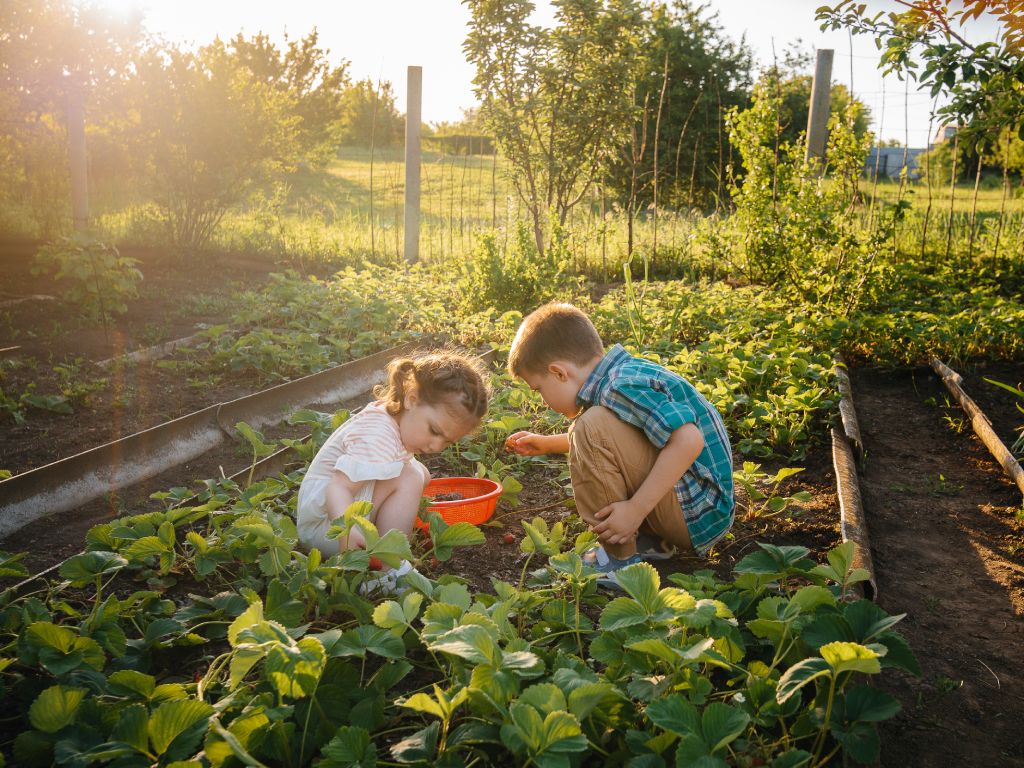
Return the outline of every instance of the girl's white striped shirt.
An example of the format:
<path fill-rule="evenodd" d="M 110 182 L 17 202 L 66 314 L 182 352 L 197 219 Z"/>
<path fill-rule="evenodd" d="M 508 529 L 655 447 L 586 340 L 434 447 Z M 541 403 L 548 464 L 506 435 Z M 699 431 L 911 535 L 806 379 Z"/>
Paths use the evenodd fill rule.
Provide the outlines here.
<path fill-rule="evenodd" d="M 400 474 L 403 465 L 414 458 L 402 443 L 398 423 L 380 403 L 370 403 L 338 428 L 324 444 L 307 470 L 306 479 L 330 479 L 335 470 L 342 470 L 353 482 L 392 478 Z"/>

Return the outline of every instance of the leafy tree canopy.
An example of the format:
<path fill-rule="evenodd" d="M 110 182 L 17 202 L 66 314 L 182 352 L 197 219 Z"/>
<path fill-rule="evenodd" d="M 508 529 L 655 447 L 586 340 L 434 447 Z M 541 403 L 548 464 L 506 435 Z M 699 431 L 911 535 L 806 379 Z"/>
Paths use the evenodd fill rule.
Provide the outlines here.
<path fill-rule="evenodd" d="M 880 65 L 886 73 L 894 72 L 929 87 L 933 96 L 944 94 L 950 102 L 936 112 L 939 118 L 960 125 L 960 142 L 980 148 L 993 144 L 1008 125 L 1017 126 L 1020 138 L 1024 139 L 1024 58 L 1022 51 L 1024 28 L 1019 0 L 969 0 L 949 5 L 931 0 L 897 0 L 898 11 L 872 13 L 866 4 L 845 0 L 835 5 L 820 8 L 817 15 L 824 29 L 850 28 L 854 33 L 873 35 L 881 51 Z M 1000 29 L 996 39 L 978 43 L 971 42 L 969 30 L 984 16 L 996 19 Z"/>

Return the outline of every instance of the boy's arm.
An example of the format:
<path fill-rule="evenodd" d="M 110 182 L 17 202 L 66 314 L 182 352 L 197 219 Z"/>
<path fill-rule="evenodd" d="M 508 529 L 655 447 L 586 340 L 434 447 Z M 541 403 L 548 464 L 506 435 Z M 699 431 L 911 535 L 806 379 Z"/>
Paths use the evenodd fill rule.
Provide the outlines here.
<path fill-rule="evenodd" d="M 567 433 L 544 435 L 522 431 L 513 434 L 506 439 L 506 448 L 521 455 L 538 455 L 552 453 L 569 453 L 569 441 Z"/>
<path fill-rule="evenodd" d="M 626 543 L 634 537 L 642 522 L 664 496 L 671 491 L 675 484 L 690 467 L 703 450 L 705 442 L 702 433 L 696 424 L 688 423 L 674 430 L 659 454 L 648 476 L 630 499 L 612 503 L 596 512 L 595 516 L 603 521 L 592 529 L 605 541 L 612 544 Z"/>

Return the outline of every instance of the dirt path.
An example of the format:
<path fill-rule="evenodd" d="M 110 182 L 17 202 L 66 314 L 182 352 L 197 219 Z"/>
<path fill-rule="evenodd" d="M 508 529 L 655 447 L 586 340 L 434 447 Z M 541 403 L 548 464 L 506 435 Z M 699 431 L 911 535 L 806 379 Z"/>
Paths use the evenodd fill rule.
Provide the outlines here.
<path fill-rule="evenodd" d="M 1021 664 L 1024 635 L 1024 524 L 1015 514 L 1021 509 L 1021 495 L 969 429 L 958 432 L 959 408 L 945 408 L 945 389 L 929 368 L 906 372 L 854 371 L 854 396 L 868 458 L 860 480 L 870 531 L 881 604 L 888 612 L 908 614 L 898 628 L 910 641 L 924 671 L 920 681 L 908 675 L 889 676 L 886 686 L 902 701 L 904 711 L 882 730 L 882 766 L 993 766 L 1024 765 L 1024 668 Z"/>

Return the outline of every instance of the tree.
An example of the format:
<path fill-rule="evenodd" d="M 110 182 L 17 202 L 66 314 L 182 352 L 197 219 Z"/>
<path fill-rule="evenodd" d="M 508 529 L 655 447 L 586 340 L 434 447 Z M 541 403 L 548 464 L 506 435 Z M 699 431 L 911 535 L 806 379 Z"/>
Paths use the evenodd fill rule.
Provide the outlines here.
<path fill-rule="evenodd" d="M 486 123 L 510 164 L 513 185 L 528 210 L 538 251 L 544 253 L 549 214 L 562 226 L 570 210 L 585 196 L 610 154 L 624 143 L 633 112 L 631 96 L 637 68 L 642 15 L 636 0 L 555 0 L 556 27 L 547 30 L 527 22 L 535 6 L 528 0 L 467 0 L 471 13 L 470 30 L 463 48 L 476 70 L 474 85 Z"/>
<path fill-rule="evenodd" d="M 642 53 L 643 64 L 633 92 L 634 116 L 628 138 L 608 164 L 606 181 L 629 215 L 653 202 L 655 153 L 658 157 L 659 204 L 706 207 L 710 206 L 724 176 L 724 153 L 729 151 L 721 116 L 730 108 L 747 106 L 751 81 L 751 52 L 742 40 L 738 44 L 725 37 L 715 15 L 706 16 L 705 6 L 696 7 L 688 0 L 677 0 L 670 6 L 658 3 L 648 11 Z"/>
<path fill-rule="evenodd" d="M 0 113 L 5 117 L 0 123 L 0 199 L 26 205 L 44 237 L 57 232 L 66 219 L 68 191 L 65 114 L 69 95 L 74 94 L 85 102 L 87 121 L 94 126 L 105 126 L 116 111 L 110 108 L 131 72 L 131 60 L 141 44 L 140 18 L 121 17 L 98 4 L 75 3 L 70 0 L 4 0 L 0 5 Z"/>
<path fill-rule="evenodd" d="M 886 74 L 895 72 L 930 87 L 932 97 L 945 93 L 950 102 L 936 112 L 940 121 L 959 124 L 959 143 L 979 151 L 994 144 L 1007 125 L 1018 126 L 1018 136 L 1024 140 L 1024 28 L 1020 21 L 1020 0 L 965 0 L 953 7 L 931 0 L 895 0 L 903 10 L 870 14 L 866 4 L 844 0 L 836 5 L 819 9 L 817 16 L 824 28 L 848 28 L 855 34 L 871 34 L 882 51 L 880 65 Z M 995 17 L 1002 26 L 996 39 L 974 44 L 965 37 L 968 28 L 984 14 Z"/>
<path fill-rule="evenodd" d="M 329 60 L 329 51 L 318 47 L 318 33 L 315 28 L 300 40 L 292 40 L 285 35 L 286 50 L 282 52 L 262 33 L 247 40 L 241 33 L 232 39 L 229 46 L 240 62 L 262 84 L 286 95 L 293 103 L 293 115 L 299 119 L 294 132 L 298 154 L 304 162 L 315 167 L 323 167 L 335 154 L 346 127 L 343 116 L 351 89 L 347 60 L 334 67 Z"/>
<path fill-rule="evenodd" d="M 372 144 L 377 147 L 388 147 L 402 140 L 404 129 L 404 118 L 395 107 L 395 99 L 390 82 L 385 81 L 376 86 L 369 78 L 355 83 L 345 91 L 341 106 L 341 118 L 342 130 L 340 138 L 342 145 L 351 145 L 368 147 Z"/>
<path fill-rule="evenodd" d="M 133 133 L 135 152 L 144 165 L 142 177 L 167 222 L 171 241 L 186 253 L 204 247 L 228 209 L 276 175 L 293 167 L 309 148 L 297 140 L 303 120 L 298 111 L 299 97 L 293 91 L 281 88 L 275 80 L 254 77 L 246 59 L 219 39 L 193 53 L 172 48 L 151 50 L 139 58 L 133 86 L 137 124 Z"/>

